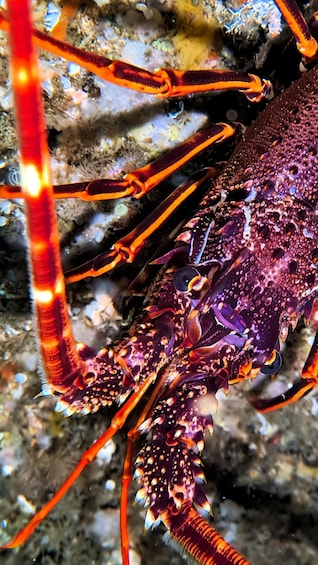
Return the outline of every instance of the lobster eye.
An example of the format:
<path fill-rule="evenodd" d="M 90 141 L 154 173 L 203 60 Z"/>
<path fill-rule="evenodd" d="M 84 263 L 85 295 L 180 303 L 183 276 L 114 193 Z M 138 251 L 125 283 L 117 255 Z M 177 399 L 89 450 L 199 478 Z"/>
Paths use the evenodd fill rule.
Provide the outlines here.
<path fill-rule="evenodd" d="M 193 267 L 184 267 L 179 269 L 174 273 L 173 282 L 176 289 L 182 292 L 188 292 L 189 288 L 189 284 L 191 280 L 198 276 L 199 276 L 199 272 Z"/>
<path fill-rule="evenodd" d="M 261 373 L 268 375 L 273 375 L 277 373 L 281 367 L 282 363 L 282 359 L 281 355 L 278 351 L 274 350 L 272 355 L 270 359 L 269 358 L 269 363 L 265 363 L 261 369 Z"/>

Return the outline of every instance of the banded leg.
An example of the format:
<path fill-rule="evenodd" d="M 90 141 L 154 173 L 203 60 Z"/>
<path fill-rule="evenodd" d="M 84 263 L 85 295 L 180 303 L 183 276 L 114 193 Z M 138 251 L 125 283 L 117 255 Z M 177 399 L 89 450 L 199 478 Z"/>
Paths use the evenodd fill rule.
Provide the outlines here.
<path fill-rule="evenodd" d="M 185 181 L 176 189 L 143 221 L 129 233 L 117 241 L 113 246 L 112 250 L 99 255 L 93 259 L 66 273 L 66 282 L 67 284 L 79 281 L 87 277 L 96 277 L 125 264 L 133 262 L 136 256 L 145 245 L 148 238 L 163 225 L 166 220 L 204 183 L 211 179 L 214 174 L 214 169 L 208 169 L 199 173 L 196 180 Z"/>
<path fill-rule="evenodd" d="M 80 0 L 65 0 L 63 4 L 60 16 L 57 22 L 54 26 L 52 30 L 52 35 L 58 39 L 63 40 L 65 39 L 67 31 L 67 27 L 72 19 L 76 14 L 79 8 Z"/>
<path fill-rule="evenodd" d="M 162 69 L 152 72 L 121 61 L 109 59 L 90 52 L 84 51 L 34 29 L 33 36 L 35 45 L 51 52 L 83 67 L 109 82 L 138 91 L 156 95 L 161 98 L 180 96 L 200 92 L 235 89 L 244 92 L 251 101 L 258 101 L 271 92 L 270 82 L 261 80 L 258 76 L 239 71 L 225 70 L 209 70 L 187 71 L 168 69 Z M 8 24 L 5 12 L 0 11 L 0 29 L 8 32 Z"/>
<path fill-rule="evenodd" d="M 29 240 L 29 259 L 32 278 L 33 303 L 37 320 L 38 340 L 43 368 L 52 386 L 58 390 L 67 388 L 69 383 L 86 373 L 86 368 L 76 349 L 68 314 L 63 273 L 60 259 L 59 240 L 52 193 L 49 157 L 43 113 L 36 51 L 32 43 L 30 12 L 27 0 L 12 0 L 8 3 L 11 32 L 10 36 L 11 52 L 11 72 L 14 95 L 20 153 L 22 182 L 24 194 Z"/>
<path fill-rule="evenodd" d="M 123 180 L 103 179 L 53 186 L 53 197 L 58 199 L 71 198 L 79 198 L 85 201 L 108 200 L 129 197 L 140 198 L 199 153 L 213 144 L 221 142 L 234 134 L 234 129 L 226 123 L 218 123 L 200 131 L 186 141 L 151 163 L 124 176 Z M 3 185 L 0 189 L 0 198 L 19 198 L 23 197 L 22 187 Z"/>
<path fill-rule="evenodd" d="M 252 405 L 259 411 L 263 413 L 273 411 L 297 401 L 305 396 L 310 392 L 315 389 L 318 384 L 318 331 L 302 372 L 301 378 L 297 381 L 285 392 L 275 397 L 266 399 L 264 398 L 252 399 Z"/>
<path fill-rule="evenodd" d="M 89 463 L 91 463 L 107 442 L 123 427 L 129 415 L 134 409 L 144 395 L 147 389 L 154 383 L 150 378 L 137 388 L 128 400 L 124 405 L 117 413 L 113 419 L 110 426 L 83 454 L 80 461 L 60 488 L 46 504 L 37 512 L 26 526 L 10 541 L 1 547 L 1 549 L 7 549 L 17 547 L 26 541 L 43 520 L 55 507 L 66 494 Z"/>
<path fill-rule="evenodd" d="M 205 148 L 215 143 L 222 142 L 234 133 L 234 129 L 227 124 L 220 123 L 209 127 L 199 132 L 182 144 L 158 159 L 142 168 L 127 174 L 122 181 L 104 179 L 53 187 L 54 197 L 59 198 L 76 197 L 86 200 L 102 200 L 131 196 L 135 198 L 140 198 L 160 182 Z M 114 244 L 113 250 L 102 254 L 66 274 L 66 283 L 72 283 L 80 280 L 88 276 L 96 277 L 126 263 L 131 263 L 152 233 L 158 229 L 199 186 L 213 176 L 215 170 L 211 168 L 211 170 L 200 173 L 200 178 L 182 184 L 143 222 L 131 232 Z M 24 195 L 20 186 L 2 186 L 0 190 L 0 197 L 16 198 Z"/>
<path fill-rule="evenodd" d="M 312 35 L 308 26 L 295 0 L 274 0 L 295 37 L 299 52 L 307 59 L 314 59 L 318 54 L 318 43 Z"/>

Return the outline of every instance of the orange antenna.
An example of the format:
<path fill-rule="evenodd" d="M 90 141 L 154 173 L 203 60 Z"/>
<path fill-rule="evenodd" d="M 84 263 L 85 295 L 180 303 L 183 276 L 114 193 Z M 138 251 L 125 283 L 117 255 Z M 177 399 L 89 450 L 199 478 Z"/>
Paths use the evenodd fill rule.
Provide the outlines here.
<path fill-rule="evenodd" d="M 83 372 L 84 366 L 77 353 L 68 317 L 63 274 L 60 259 L 58 234 L 54 206 L 52 200 L 52 189 L 48 149 L 47 145 L 39 79 L 37 56 L 32 40 L 32 26 L 28 0 L 10 0 L 8 4 L 8 14 L 11 31 L 10 35 L 11 57 L 11 72 L 17 122 L 23 191 L 27 215 L 27 228 L 29 239 L 29 257 L 32 281 L 32 295 L 38 330 L 39 347 L 44 371 L 55 389 L 61 391 Z"/>

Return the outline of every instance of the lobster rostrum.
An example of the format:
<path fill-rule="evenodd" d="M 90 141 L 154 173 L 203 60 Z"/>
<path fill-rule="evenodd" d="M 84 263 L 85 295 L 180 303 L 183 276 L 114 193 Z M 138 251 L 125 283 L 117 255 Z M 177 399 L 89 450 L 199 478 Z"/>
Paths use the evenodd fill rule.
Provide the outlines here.
<path fill-rule="evenodd" d="M 128 337 L 96 353 L 81 343 L 76 352 L 63 310 L 65 303 L 60 275 L 47 275 L 55 290 L 51 294 L 37 282 L 47 274 L 34 270 L 34 299 L 39 318 L 40 349 L 48 376 L 48 389 L 59 397 L 59 406 L 68 413 L 81 412 L 88 413 L 117 402 L 120 408 L 110 427 L 83 457 L 82 461 L 59 492 L 6 547 L 12 547 L 24 541 L 69 488 L 81 471 L 110 437 L 123 426 L 129 414 L 148 391 L 150 395 L 135 427 L 129 433 L 123 480 L 122 510 L 125 515 L 135 440 L 142 434 L 149 432 L 137 456 L 135 476 L 140 485 L 136 499 L 147 507 L 146 526 L 151 527 L 163 522 L 173 539 L 199 563 L 228 564 L 248 563 L 209 524 L 197 511 L 209 511 L 210 506 L 202 487 L 203 475 L 200 458 L 206 429 L 212 429 L 214 399 L 217 391 L 261 371 L 275 375 L 280 365 L 280 340 L 285 340 L 290 327 L 294 328 L 300 316 L 311 319 L 317 294 L 318 236 L 316 209 L 318 184 L 315 169 L 318 147 L 317 115 L 318 101 L 318 68 L 314 67 L 288 89 L 273 101 L 249 129 L 223 172 L 215 181 L 210 179 L 211 173 L 204 173 L 179 188 L 163 206 L 165 213 L 173 201 L 186 196 L 203 180 L 211 185 L 194 216 L 183 228 L 173 249 L 154 261 L 164 267 L 162 277 L 154 283 L 143 312 L 134 324 Z M 317 383 L 317 337 L 301 377 L 284 395 L 267 400 L 254 400 L 255 407 L 264 412 L 296 400 L 314 388 Z M 277 2 L 291 25 L 302 51 L 307 58 L 315 58 L 317 46 L 294 1 Z M 124 238 L 104 259 L 107 268 L 123 262 L 125 253 L 132 253 L 133 244 L 149 227 L 143 226 L 130 240 Z M 34 226 L 28 229 L 35 251 L 42 252 L 44 231 L 48 242 L 53 240 L 46 225 L 38 240 L 32 238 L 39 228 Z M 68 191 L 67 196 L 96 195 L 98 190 L 86 183 Z M 245 83 L 257 85 L 248 95 L 256 98 L 267 91 L 268 86 L 247 76 Z M 127 524 L 122 519 L 123 563 L 129 563 Z M 233 133 L 222 123 L 206 136 L 220 139 Z M 24 78 L 12 67 L 16 88 L 25 87 L 32 73 L 28 70 Z M 57 339 L 49 339 L 45 324 L 62 327 Z M 69 274 L 68 281 L 76 280 L 87 272 L 86 268 Z M 19 188 L 7 187 L 0 195 L 17 196 Z M 15 24 L 20 14 L 14 12 L 17 2 L 8 2 Z M 170 70 L 166 74 L 177 89 L 177 73 Z M 24 126 L 20 124 L 21 150 L 23 161 Z M 33 171 L 31 198 L 38 189 Z M 63 196 L 67 189 L 56 187 L 55 196 Z M 17 117 L 23 115 L 17 92 Z M 152 215 L 148 224 L 156 224 L 158 216 Z M 178 76 L 180 83 L 194 78 Z M 92 262 L 89 274 L 99 269 Z M 13 64 L 17 57 L 12 40 Z M 6 27 L 6 18 L 1 14 L 2 27 Z M 140 82 L 150 80 L 139 73 Z M 25 184 L 30 179 L 24 169 Z M 46 40 L 36 32 L 39 41 Z M 127 75 L 133 71 L 127 66 Z"/>

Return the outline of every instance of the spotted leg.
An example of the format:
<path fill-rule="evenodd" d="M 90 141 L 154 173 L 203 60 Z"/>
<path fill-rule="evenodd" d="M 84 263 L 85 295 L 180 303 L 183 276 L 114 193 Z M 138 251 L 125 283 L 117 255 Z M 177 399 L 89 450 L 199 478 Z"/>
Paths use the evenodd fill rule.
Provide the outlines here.
<path fill-rule="evenodd" d="M 151 417 L 142 424 L 141 432 L 148 432 L 148 440 L 137 456 L 136 463 L 137 467 L 135 476 L 141 487 L 136 496 L 136 500 L 147 508 L 145 525 L 148 529 L 162 522 L 167 529 L 167 540 L 198 563 L 216 565 L 248 565 L 248 561 L 224 540 L 199 513 L 198 509 L 207 516 L 211 509 L 201 485 L 204 480 L 201 461 L 199 456 L 204 446 L 204 430 L 213 430 L 212 412 L 216 405 L 215 393 L 219 385 L 217 379 L 207 378 L 202 373 L 202 379 L 185 382 L 176 388 L 173 382 L 171 387 L 166 387 L 151 413 Z M 168 374 L 175 370 L 179 375 L 180 384 L 186 378 L 187 368 L 177 361 L 175 367 L 170 365 Z"/>

